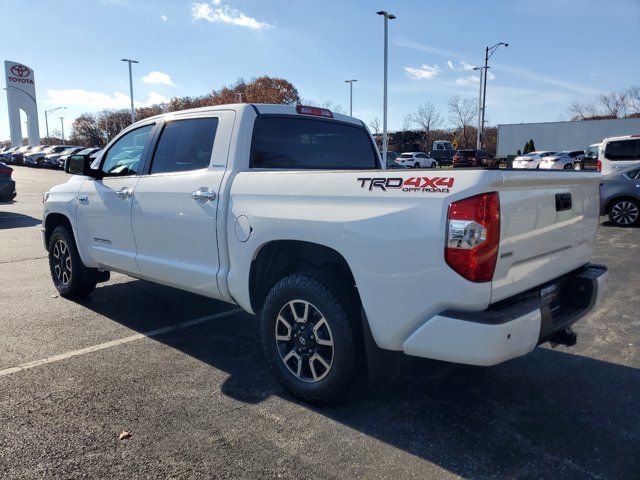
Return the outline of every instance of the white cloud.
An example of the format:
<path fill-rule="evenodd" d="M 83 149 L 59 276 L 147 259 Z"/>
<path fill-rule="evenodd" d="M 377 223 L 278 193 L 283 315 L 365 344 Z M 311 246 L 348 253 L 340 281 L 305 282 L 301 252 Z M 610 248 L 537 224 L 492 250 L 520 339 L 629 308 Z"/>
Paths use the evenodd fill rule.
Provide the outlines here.
<path fill-rule="evenodd" d="M 452 61 L 451 60 L 447 60 L 447 64 L 449 69 L 452 70 L 454 70 L 454 66 Z"/>
<path fill-rule="evenodd" d="M 142 77 L 142 81 L 147 84 L 160 84 L 168 86 L 175 86 L 171 78 L 168 74 L 162 72 L 156 71 L 151 71 L 148 75 Z"/>
<path fill-rule="evenodd" d="M 460 77 L 455 80 L 455 83 L 462 86 L 475 85 L 473 84 L 478 85 L 479 83 L 479 76 L 472 75 L 470 76 L 464 77 Z"/>
<path fill-rule="evenodd" d="M 474 68 L 474 66 L 464 61 L 460 61 L 460 66 L 459 70 L 462 71 L 472 71 Z"/>
<path fill-rule="evenodd" d="M 162 22 L 167 22 L 168 18 L 166 15 L 161 15 L 160 18 Z"/>
<path fill-rule="evenodd" d="M 495 75 L 493 74 L 489 71 L 488 72 L 488 79 L 491 80 L 495 79 Z"/>
<path fill-rule="evenodd" d="M 256 19 L 247 15 L 241 11 L 233 8 L 226 4 L 222 4 L 222 0 L 212 0 L 212 4 L 218 8 L 213 8 L 207 3 L 203 3 L 197 2 L 192 4 L 191 13 L 194 20 L 205 20 L 214 23 L 219 22 L 248 28 L 258 30 L 274 28 L 274 25 Z"/>
<path fill-rule="evenodd" d="M 406 66 L 404 68 L 406 74 L 410 79 L 414 80 L 431 79 L 437 77 L 441 71 L 440 68 L 436 65 L 431 66 L 426 64 L 422 64 L 419 68 L 414 67 Z"/>
<path fill-rule="evenodd" d="M 131 105 L 129 96 L 120 92 L 116 92 L 112 94 L 106 94 L 101 92 L 91 91 L 80 89 L 59 89 L 57 90 L 47 90 L 48 102 L 53 105 L 84 108 L 95 111 L 105 109 L 116 109 L 127 108 Z M 150 92 L 146 101 L 133 100 L 136 107 L 148 106 L 159 103 L 166 103 L 170 100 L 157 92 Z"/>

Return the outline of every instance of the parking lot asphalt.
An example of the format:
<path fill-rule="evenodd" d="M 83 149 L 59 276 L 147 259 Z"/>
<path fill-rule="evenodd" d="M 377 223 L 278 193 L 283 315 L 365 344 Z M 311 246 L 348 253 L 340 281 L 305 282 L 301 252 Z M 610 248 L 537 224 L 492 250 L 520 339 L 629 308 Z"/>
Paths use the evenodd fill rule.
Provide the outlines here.
<path fill-rule="evenodd" d="M 596 261 L 610 267 L 608 298 L 597 312 L 575 324 L 579 343 L 572 348 L 545 346 L 524 357 L 492 368 L 475 368 L 405 357 L 400 378 L 379 386 L 360 381 L 343 403 L 327 408 L 309 407 L 286 394 L 271 377 L 263 360 L 256 319 L 229 305 L 116 274 L 83 302 L 68 301 L 55 294 L 40 236 L 41 195 L 51 186 L 66 180 L 64 172 L 17 167 L 13 170 L 19 194 L 13 203 L 0 205 L 0 478 L 471 478 L 640 478 L 640 296 L 640 228 L 620 229 L 603 223 L 598 232 Z M 132 433 L 128 439 L 118 439 L 123 430 Z"/>

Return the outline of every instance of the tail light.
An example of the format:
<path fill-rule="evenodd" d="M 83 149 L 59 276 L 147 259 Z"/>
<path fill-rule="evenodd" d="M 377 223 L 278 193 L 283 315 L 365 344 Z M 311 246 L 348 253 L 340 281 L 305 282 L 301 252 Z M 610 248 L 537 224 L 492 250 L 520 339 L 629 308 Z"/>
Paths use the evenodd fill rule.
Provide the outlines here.
<path fill-rule="evenodd" d="M 445 261 L 452 269 L 465 278 L 473 282 L 487 282 L 492 280 L 494 274 L 498 251 L 500 230 L 500 217 L 499 196 L 497 192 L 482 194 L 451 203 L 448 210 L 445 255 Z"/>
<path fill-rule="evenodd" d="M 599 159 L 597 162 L 597 171 L 601 172 L 602 170 L 602 163 Z"/>
<path fill-rule="evenodd" d="M 327 109 L 309 106 L 297 105 L 296 108 L 297 113 L 301 114 L 317 116 L 328 118 L 333 118 L 333 115 L 331 111 Z"/>

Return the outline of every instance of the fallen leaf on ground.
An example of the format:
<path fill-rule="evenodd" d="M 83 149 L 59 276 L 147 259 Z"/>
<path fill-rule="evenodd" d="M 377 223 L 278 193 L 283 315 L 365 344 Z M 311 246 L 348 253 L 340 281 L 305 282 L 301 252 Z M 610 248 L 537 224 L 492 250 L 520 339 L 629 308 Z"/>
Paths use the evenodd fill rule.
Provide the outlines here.
<path fill-rule="evenodd" d="M 130 438 L 132 436 L 132 432 L 128 431 L 122 431 L 119 436 L 119 440 L 122 440 Z"/>

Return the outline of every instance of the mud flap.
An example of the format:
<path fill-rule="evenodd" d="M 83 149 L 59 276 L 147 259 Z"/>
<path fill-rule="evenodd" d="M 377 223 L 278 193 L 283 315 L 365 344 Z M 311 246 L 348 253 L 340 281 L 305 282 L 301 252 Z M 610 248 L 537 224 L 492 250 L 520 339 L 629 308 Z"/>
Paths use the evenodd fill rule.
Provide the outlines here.
<path fill-rule="evenodd" d="M 367 364 L 369 379 L 372 383 L 377 383 L 386 382 L 398 376 L 400 371 L 400 364 L 403 356 L 402 352 L 383 349 L 378 347 L 372 335 L 366 315 L 363 309 L 361 309 L 362 328 L 365 347 Z"/>

